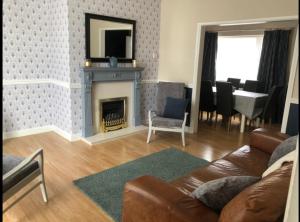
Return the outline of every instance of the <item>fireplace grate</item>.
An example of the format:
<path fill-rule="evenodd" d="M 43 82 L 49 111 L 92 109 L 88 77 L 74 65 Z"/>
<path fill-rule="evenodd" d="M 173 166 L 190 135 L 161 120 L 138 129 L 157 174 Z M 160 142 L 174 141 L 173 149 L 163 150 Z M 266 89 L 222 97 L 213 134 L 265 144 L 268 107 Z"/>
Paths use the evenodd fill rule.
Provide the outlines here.
<path fill-rule="evenodd" d="M 127 97 L 122 97 L 120 98 L 101 99 L 99 102 L 100 102 L 100 131 L 105 133 L 107 132 L 125 128 L 128 126 L 127 119 Z"/>

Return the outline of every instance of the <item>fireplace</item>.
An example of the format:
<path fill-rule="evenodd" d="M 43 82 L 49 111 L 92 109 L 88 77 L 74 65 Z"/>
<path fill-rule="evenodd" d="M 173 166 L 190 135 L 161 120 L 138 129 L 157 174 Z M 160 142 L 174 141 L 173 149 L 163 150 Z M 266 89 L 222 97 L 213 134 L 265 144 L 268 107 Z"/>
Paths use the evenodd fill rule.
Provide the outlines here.
<path fill-rule="evenodd" d="M 101 142 L 109 138 L 114 138 L 120 136 L 127 135 L 130 133 L 141 130 L 142 126 L 141 125 L 140 100 L 141 78 L 141 74 L 144 69 L 143 67 L 119 67 L 115 68 L 105 67 L 98 67 L 83 67 L 82 71 L 82 132 L 83 140 L 89 144 Z M 125 102 L 125 107 L 124 112 L 126 117 L 124 126 L 129 125 L 126 129 L 119 130 L 109 133 L 101 133 L 100 120 L 102 124 L 103 118 L 100 119 L 100 99 L 125 97 L 129 98 Z M 130 83 L 130 88 L 121 86 L 121 84 Z M 109 132 L 115 127 L 109 128 Z M 120 126 L 116 127 L 114 128 L 120 128 Z M 111 121 L 110 124 L 114 124 Z"/>
<path fill-rule="evenodd" d="M 100 119 L 99 127 L 99 131 L 103 133 L 104 133 L 125 128 L 128 126 L 127 113 L 127 105 L 128 101 L 127 97 L 120 97 L 118 98 L 100 99 L 99 102 L 99 121 Z"/>

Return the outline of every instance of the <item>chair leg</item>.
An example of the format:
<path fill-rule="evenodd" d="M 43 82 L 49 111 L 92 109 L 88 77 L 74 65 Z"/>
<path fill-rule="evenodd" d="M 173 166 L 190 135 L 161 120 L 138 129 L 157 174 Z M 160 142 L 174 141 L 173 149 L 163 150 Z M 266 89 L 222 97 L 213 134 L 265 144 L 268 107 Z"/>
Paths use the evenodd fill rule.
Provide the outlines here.
<path fill-rule="evenodd" d="M 156 130 L 153 130 L 153 134 L 155 135 L 156 134 Z"/>
<path fill-rule="evenodd" d="M 43 174 L 41 175 L 40 176 L 41 182 L 40 186 L 44 202 L 47 203 L 48 201 L 48 197 L 46 187 L 44 178 Z"/>
<path fill-rule="evenodd" d="M 218 113 L 216 113 L 215 120 L 215 125 L 217 125 Z"/>
<path fill-rule="evenodd" d="M 261 123 L 262 127 L 264 127 L 265 123 L 265 121 L 263 117 L 262 120 L 262 125 Z"/>
<path fill-rule="evenodd" d="M 203 111 L 200 111 L 200 119 L 202 122 L 203 116 Z"/>
<path fill-rule="evenodd" d="M 228 133 L 230 131 L 231 119 L 231 117 L 228 117 L 228 120 L 227 125 L 228 123 L 227 129 Z"/>
<path fill-rule="evenodd" d="M 150 142 L 151 134 L 152 130 L 150 125 L 149 127 L 147 141 L 148 144 Z"/>
<path fill-rule="evenodd" d="M 185 133 L 183 128 L 181 133 L 182 139 L 182 144 L 185 148 Z"/>
<path fill-rule="evenodd" d="M 212 121 L 214 112 L 211 112 L 210 119 L 211 123 Z"/>

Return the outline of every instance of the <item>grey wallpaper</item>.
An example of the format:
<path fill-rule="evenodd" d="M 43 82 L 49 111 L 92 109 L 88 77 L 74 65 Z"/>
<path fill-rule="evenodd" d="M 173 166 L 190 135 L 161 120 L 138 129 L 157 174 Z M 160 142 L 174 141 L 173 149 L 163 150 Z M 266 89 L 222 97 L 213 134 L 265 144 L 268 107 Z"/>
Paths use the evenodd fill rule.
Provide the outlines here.
<path fill-rule="evenodd" d="M 84 64 L 85 52 L 85 37 L 84 12 L 92 13 L 137 20 L 136 47 L 136 58 L 138 63 L 146 67 L 143 73 L 143 80 L 156 80 L 158 71 L 159 34 L 160 14 L 160 0 L 50 0 L 26 0 L 22 1 L 6 0 L 3 3 L 3 80 L 10 83 L 3 84 L 3 111 L 4 131 L 8 132 L 18 130 L 53 125 L 71 134 L 80 134 L 82 117 L 81 96 L 81 89 L 72 85 L 80 83 L 80 67 Z M 155 85 L 146 81 L 142 85 L 142 117 L 146 118 L 147 110 L 153 107 Z M 20 81 L 24 81 L 20 84 L 16 84 Z"/>

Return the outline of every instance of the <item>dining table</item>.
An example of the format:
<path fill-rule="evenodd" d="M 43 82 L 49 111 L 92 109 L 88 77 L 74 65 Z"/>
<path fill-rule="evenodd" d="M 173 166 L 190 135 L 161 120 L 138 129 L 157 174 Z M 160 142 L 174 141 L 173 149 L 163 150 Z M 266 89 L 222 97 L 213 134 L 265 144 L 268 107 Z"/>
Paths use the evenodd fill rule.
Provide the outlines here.
<path fill-rule="evenodd" d="M 258 126 L 260 121 L 258 117 L 263 111 L 265 105 L 269 94 L 252 92 L 236 89 L 233 93 L 233 98 L 234 104 L 233 108 L 237 111 L 242 115 L 240 128 L 240 132 L 243 133 L 245 129 L 245 125 L 246 119 L 247 118 L 251 120 L 256 118 L 256 126 Z M 216 106 L 217 102 L 217 98 L 216 87 L 213 87 L 214 99 L 214 103 Z"/>

